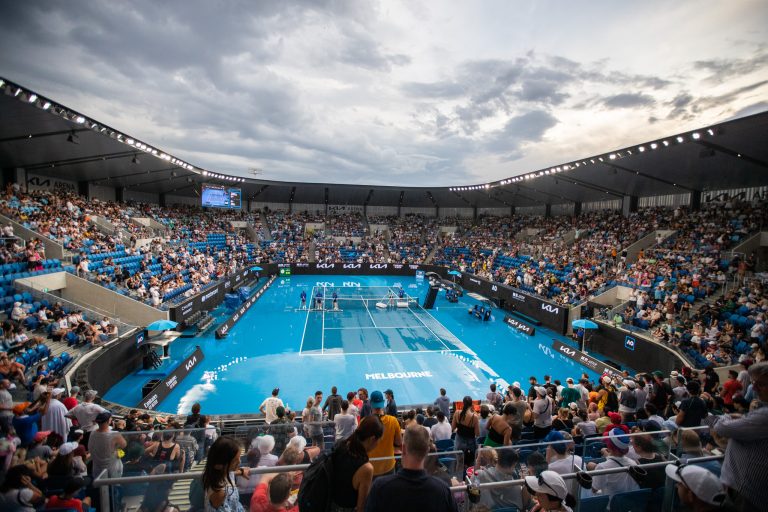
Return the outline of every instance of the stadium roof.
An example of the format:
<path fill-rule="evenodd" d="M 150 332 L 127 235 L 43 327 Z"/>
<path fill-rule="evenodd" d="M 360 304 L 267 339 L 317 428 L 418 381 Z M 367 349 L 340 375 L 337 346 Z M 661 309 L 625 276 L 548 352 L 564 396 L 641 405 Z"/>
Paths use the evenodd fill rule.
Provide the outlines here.
<path fill-rule="evenodd" d="M 23 168 L 34 174 L 147 192 L 189 196 L 198 196 L 201 183 L 242 186 L 244 199 L 262 202 L 325 204 L 356 204 L 422 207 L 519 207 L 617 199 L 628 195 L 641 197 L 768 185 L 768 111 L 726 122 L 596 155 L 585 155 L 582 159 L 489 183 L 475 183 L 460 187 L 416 187 L 349 185 L 274 181 L 228 176 L 200 168 L 147 142 L 113 128 L 5 79 L 0 80 L 0 165 L 4 168 Z"/>

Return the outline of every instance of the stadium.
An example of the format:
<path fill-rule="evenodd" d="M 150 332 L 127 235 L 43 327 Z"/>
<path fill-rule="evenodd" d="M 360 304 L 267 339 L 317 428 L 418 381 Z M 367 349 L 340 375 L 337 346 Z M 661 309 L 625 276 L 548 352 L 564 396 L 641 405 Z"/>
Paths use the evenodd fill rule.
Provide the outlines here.
<path fill-rule="evenodd" d="M 198 151 L 164 143 L 163 123 L 122 131 L 120 118 L 140 115 L 143 106 L 106 118 L 95 96 L 92 112 L 47 92 L 26 75 L 0 77 L 0 163 L 2 167 L 0 301 L 4 315 L 0 390 L 2 498 L 7 510 L 84 510 L 81 498 L 97 510 L 373 510 L 392 504 L 413 510 L 623 510 L 759 510 L 768 452 L 764 404 L 768 399 L 766 260 L 768 208 L 768 110 L 758 108 L 714 122 L 679 118 L 679 129 L 576 151 L 556 152 L 542 165 L 446 183 L 428 172 L 412 178 L 398 173 L 368 183 L 323 172 L 319 181 L 233 169 L 228 160 L 214 168 Z M 417 505 L 387 495 L 382 488 L 418 469 L 446 504 Z M 326 484 L 328 504 L 311 503 L 314 469 L 346 452 Z M 217 458 L 229 442 L 238 449 L 231 481 Z M 206 487 L 217 470 L 228 495 L 217 505 L 217 487 Z M 358 468 L 371 466 L 366 485 L 358 484 Z M 417 461 L 419 437 L 426 437 L 426 453 Z"/>

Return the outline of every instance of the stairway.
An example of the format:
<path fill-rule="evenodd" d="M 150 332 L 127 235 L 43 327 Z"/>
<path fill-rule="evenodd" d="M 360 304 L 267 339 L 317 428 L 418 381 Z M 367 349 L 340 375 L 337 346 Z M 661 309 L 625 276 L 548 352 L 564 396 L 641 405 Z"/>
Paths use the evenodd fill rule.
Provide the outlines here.
<path fill-rule="evenodd" d="M 169 494 L 169 501 L 181 510 L 187 510 L 191 507 L 189 500 L 189 490 L 192 483 L 192 479 L 183 479 L 175 482 Z M 206 463 L 206 459 L 203 460 L 193 465 L 190 469 L 189 473 L 196 474 L 201 479 Z"/>
<path fill-rule="evenodd" d="M 271 231 L 266 214 L 262 211 L 260 211 L 261 230 L 261 234 L 263 238 L 263 240 L 268 241 L 272 241 Z"/>
<path fill-rule="evenodd" d="M 308 250 L 308 260 L 311 264 L 316 262 L 316 246 L 315 241 L 313 238 L 310 242 Z"/>

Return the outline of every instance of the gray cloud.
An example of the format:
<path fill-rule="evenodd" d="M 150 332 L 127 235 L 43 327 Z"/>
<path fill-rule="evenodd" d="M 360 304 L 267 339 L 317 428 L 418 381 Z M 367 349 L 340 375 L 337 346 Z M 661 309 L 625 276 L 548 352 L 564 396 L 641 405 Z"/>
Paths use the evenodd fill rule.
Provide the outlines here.
<path fill-rule="evenodd" d="M 603 105 L 608 108 L 615 109 L 629 108 L 644 107 L 648 107 L 654 105 L 655 101 L 653 97 L 649 95 L 641 93 L 622 93 L 607 97 L 603 101 Z"/>

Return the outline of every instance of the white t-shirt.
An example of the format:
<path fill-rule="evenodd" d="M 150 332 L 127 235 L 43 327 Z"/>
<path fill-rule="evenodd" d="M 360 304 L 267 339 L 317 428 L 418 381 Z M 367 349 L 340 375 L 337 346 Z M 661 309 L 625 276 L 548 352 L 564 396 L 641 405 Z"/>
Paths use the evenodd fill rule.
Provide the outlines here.
<path fill-rule="evenodd" d="M 628 471 L 602 475 L 597 475 L 593 477 L 593 489 L 600 491 L 601 495 L 611 496 L 619 493 L 638 490 L 639 486 L 631 476 Z M 625 456 L 621 457 L 609 456 L 607 460 L 598 464 L 595 469 L 603 469 L 616 468 L 622 466 L 626 467 L 637 465 L 635 461 Z"/>
<path fill-rule="evenodd" d="M 263 401 L 260 407 L 260 410 L 263 406 L 265 412 L 266 420 L 265 418 L 266 423 L 270 423 L 277 419 L 276 408 L 284 405 L 281 399 L 276 397 L 270 396 Z"/>
<path fill-rule="evenodd" d="M 552 425 L 552 419 L 553 409 L 551 401 L 552 400 L 547 397 L 535 399 L 532 411 L 538 414 L 534 421 L 534 426 L 542 428 L 547 427 Z"/>
<path fill-rule="evenodd" d="M 437 423 L 430 428 L 430 433 L 432 440 L 436 442 L 441 440 L 450 439 L 452 432 L 452 428 L 450 423 L 446 419 L 445 421 Z"/>

